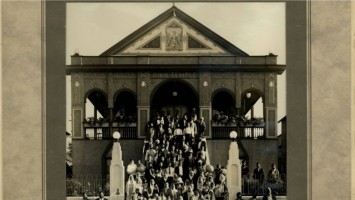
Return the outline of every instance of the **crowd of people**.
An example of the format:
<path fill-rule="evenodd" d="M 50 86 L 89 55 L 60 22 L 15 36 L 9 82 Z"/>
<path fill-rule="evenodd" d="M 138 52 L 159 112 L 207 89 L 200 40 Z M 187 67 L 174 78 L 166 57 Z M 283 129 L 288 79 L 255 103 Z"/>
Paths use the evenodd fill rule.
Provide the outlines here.
<path fill-rule="evenodd" d="M 166 114 L 163 112 L 156 113 L 147 125 L 147 137 L 144 142 L 143 153 L 142 159 L 136 163 L 132 159 L 127 167 L 127 172 L 129 175 L 124 191 L 126 200 L 220 200 L 225 199 L 228 195 L 232 195 L 238 199 L 242 199 L 241 193 L 237 194 L 228 194 L 227 182 L 226 179 L 227 169 L 219 164 L 214 167 L 210 165 L 204 135 L 206 127 L 203 117 L 198 118 L 196 110 L 192 108 L 192 112 L 187 113 L 182 116 L 177 111 L 173 116 L 169 110 Z M 247 182 L 251 180 L 262 185 L 264 181 L 269 181 L 273 183 L 281 183 L 280 174 L 273 163 L 270 169 L 266 175 L 259 162 L 251 174 L 245 160 L 242 165 L 242 173 L 243 181 Z M 266 199 L 273 198 L 272 195 Z"/>
<path fill-rule="evenodd" d="M 136 164 L 132 161 L 127 167 L 127 171 L 130 175 L 126 185 L 126 199 L 131 200 L 148 199 L 146 200 L 157 199 L 178 200 L 182 199 L 187 200 L 214 200 L 223 199 L 227 192 L 226 177 L 227 169 L 219 164 L 215 168 L 209 164 L 208 156 L 206 150 L 206 141 L 204 137 L 204 132 L 206 125 L 203 118 L 197 118 L 196 110 L 194 108 L 191 112 L 185 114 L 181 117 L 177 111 L 173 116 L 170 112 L 164 113 L 157 113 L 148 124 L 147 128 L 148 136 L 146 140 L 143 152 L 144 156 L 144 164 L 140 161 Z"/>

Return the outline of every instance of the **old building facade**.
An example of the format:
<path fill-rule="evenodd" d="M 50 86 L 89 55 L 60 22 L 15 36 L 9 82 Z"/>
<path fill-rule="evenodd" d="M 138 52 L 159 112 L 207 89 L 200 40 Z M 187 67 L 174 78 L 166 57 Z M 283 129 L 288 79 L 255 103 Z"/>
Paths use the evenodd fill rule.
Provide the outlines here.
<path fill-rule="evenodd" d="M 124 140 L 122 144 L 132 147 L 142 147 L 143 140 L 146 136 L 146 125 L 157 111 L 171 112 L 172 114 L 190 112 L 195 109 L 208 125 L 205 134 L 206 138 L 212 143 L 218 136 L 212 120 L 215 110 L 233 111 L 235 115 L 242 116 L 253 109 L 253 105 L 261 98 L 263 105 L 263 125 L 256 127 L 263 130 L 260 135 L 268 143 L 275 140 L 275 146 L 277 141 L 277 75 L 281 74 L 286 69 L 285 65 L 277 65 L 277 55 L 253 56 L 249 55 L 189 16 L 178 8 L 174 6 L 169 9 L 134 32 L 98 56 L 85 56 L 77 54 L 71 57 L 71 64 L 67 66 L 67 74 L 71 76 L 72 100 L 72 111 L 73 159 L 74 173 L 85 174 L 94 174 L 100 171 L 103 175 L 107 174 L 106 168 L 107 164 L 106 160 L 109 156 L 110 140 L 114 131 L 121 131 Z M 99 112 L 103 118 L 100 122 L 96 115 L 93 122 L 85 118 L 85 103 L 89 100 L 95 105 L 95 113 Z M 129 158 L 140 157 L 132 154 L 139 154 L 140 150 L 131 150 L 127 147 L 122 149 L 131 152 L 131 156 L 124 157 L 126 163 Z M 132 116 L 129 122 L 122 123 L 117 119 L 124 116 Z M 82 155 L 89 152 L 95 151 L 89 160 Z M 88 140 L 88 129 L 93 129 L 94 135 Z M 277 161 L 277 151 L 271 158 Z M 236 124 L 235 129 L 242 127 Z M 256 152 L 247 152 L 252 155 Z M 250 129 L 254 131 L 255 126 Z"/>

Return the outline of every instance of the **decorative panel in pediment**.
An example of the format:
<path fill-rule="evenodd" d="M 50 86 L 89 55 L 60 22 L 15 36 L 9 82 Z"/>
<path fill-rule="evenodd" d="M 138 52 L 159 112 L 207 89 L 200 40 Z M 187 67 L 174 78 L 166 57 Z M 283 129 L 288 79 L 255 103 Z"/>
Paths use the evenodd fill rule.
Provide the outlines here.
<path fill-rule="evenodd" d="M 139 37 L 126 47 L 115 55 L 179 55 L 177 56 L 186 55 L 231 55 L 231 53 L 227 51 L 220 46 L 211 38 L 206 37 L 204 34 L 198 31 L 180 19 L 176 17 L 172 16 L 151 30 Z"/>

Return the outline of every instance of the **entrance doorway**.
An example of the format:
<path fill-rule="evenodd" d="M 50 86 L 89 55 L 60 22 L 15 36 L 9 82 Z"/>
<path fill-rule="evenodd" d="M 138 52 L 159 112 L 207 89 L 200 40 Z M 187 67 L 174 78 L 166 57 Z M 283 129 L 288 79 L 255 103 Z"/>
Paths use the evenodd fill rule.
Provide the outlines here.
<path fill-rule="evenodd" d="M 170 113 L 174 115 L 178 113 L 181 115 L 191 112 L 194 107 L 198 113 L 198 97 L 195 91 L 188 84 L 183 82 L 180 80 L 173 80 L 164 83 L 155 91 L 151 102 L 151 106 L 152 114 L 154 115 L 159 112 L 160 113 Z"/>

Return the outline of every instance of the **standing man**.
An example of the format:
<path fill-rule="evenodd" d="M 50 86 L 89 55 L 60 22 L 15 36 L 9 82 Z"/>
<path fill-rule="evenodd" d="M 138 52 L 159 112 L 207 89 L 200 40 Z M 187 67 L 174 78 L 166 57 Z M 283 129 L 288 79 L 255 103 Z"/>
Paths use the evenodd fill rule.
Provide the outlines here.
<path fill-rule="evenodd" d="M 261 166 L 259 162 L 256 163 L 256 168 L 254 169 L 254 173 L 253 178 L 257 180 L 259 180 L 260 183 L 263 183 L 265 176 L 265 174 L 263 168 L 261 168 Z"/>

